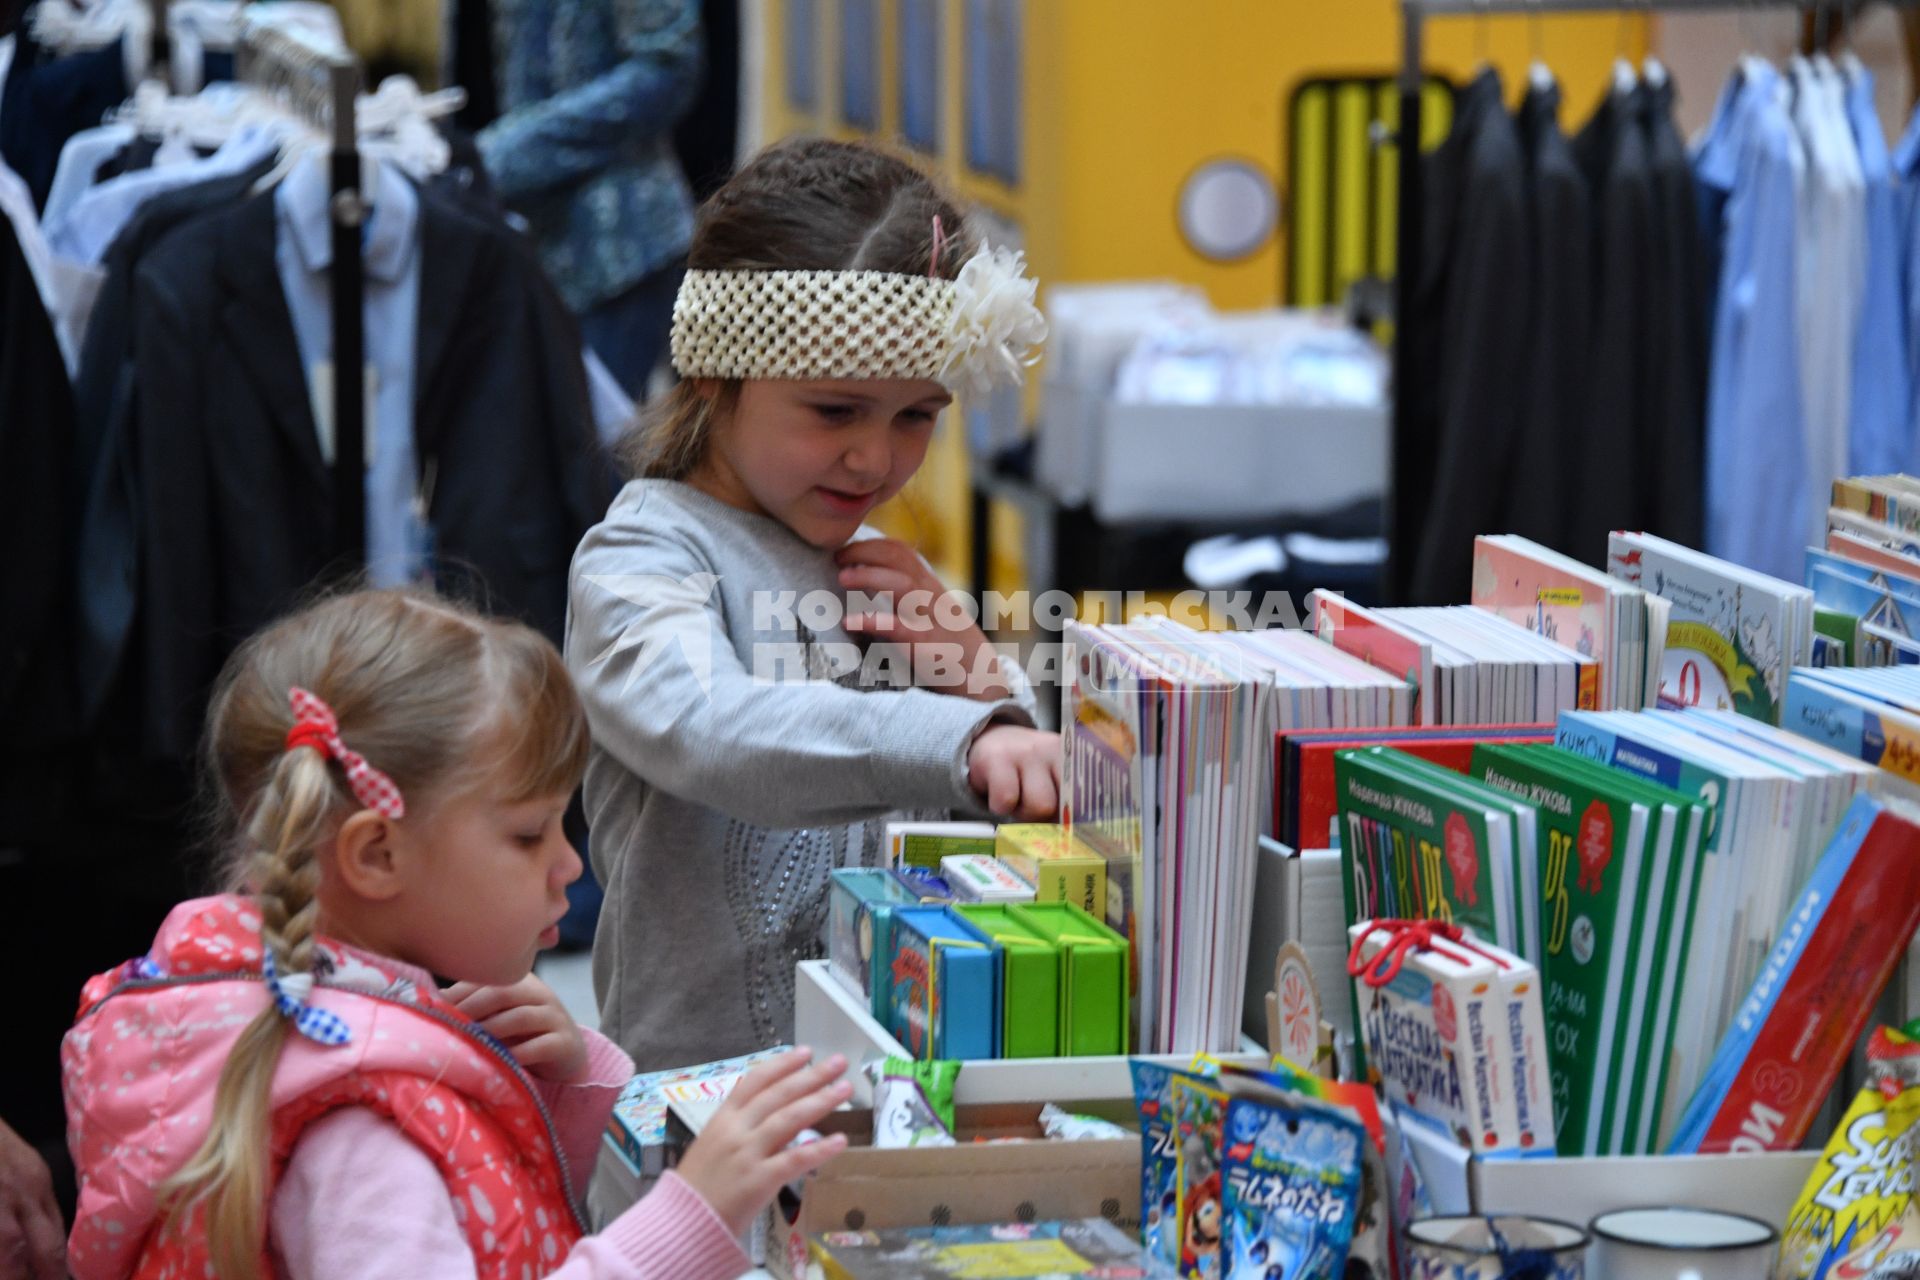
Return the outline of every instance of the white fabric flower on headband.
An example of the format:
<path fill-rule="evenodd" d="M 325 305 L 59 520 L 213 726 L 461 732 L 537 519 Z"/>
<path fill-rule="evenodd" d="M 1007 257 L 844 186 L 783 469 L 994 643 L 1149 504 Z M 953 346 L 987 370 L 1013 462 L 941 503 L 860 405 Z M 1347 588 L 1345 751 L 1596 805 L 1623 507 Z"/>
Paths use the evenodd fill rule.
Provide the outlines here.
<path fill-rule="evenodd" d="M 998 386 L 1021 383 L 1025 368 L 1038 362 L 1037 347 L 1045 340 L 1049 326 L 1036 304 L 1037 282 L 1025 274 L 1023 254 L 1003 246 L 978 250 L 963 266 L 955 282 L 946 363 L 939 380 L 964 397 L 989 393 Z"/>

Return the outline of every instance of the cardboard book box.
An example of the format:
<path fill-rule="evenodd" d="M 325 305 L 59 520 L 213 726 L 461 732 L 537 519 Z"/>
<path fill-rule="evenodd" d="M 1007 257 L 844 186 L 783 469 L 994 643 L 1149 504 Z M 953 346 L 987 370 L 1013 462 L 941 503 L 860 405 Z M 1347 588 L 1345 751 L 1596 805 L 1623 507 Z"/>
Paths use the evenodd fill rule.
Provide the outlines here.
<path fill-rule="evenodd" d="M 886 981 L 887 1028 L 905 1044 L 913 1058 L 992 1059 L 1000 1056 L 1001 948 L 948 907 L 918 906 L 895 909 Z"/>
<path fill-rule="evenodd" d="M 1105 1141 L 1044 1141 L 1036 1104 L 959 1105 L 955 1118 L 959 1146 L 878 1151 L 869 1146 L 874 1122 L 870 1110 L 839 1111 L 817 1127 L 824 1134 L 845 1133 L 850 1148 L 803 1184 L 797 1204 L 785 1196 L 763 1219 L 765 1267 L 780 1280 L 805 1280 L 810 1237 L 827 1233 L 935 1225 L 962 1225 L 1103 1218 L 1130 1233 L 1138 1233 L 1142 1150 L 1138 1137 Z M 1100 1106 L 1063 1101 L 1071 1110 L 1127 1119 L 1131 1103 L 1118 1101 Z"/>

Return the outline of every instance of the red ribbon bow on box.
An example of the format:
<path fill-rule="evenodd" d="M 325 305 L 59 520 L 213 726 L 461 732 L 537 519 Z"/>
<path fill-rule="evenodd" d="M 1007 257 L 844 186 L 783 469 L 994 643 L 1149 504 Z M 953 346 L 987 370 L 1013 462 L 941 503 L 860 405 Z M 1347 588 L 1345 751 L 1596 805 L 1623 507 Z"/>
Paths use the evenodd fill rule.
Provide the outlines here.
<path fill-rule="evenodd" d="M 1385 987 L 1398 976 L 1408 955 L 1416 951 L 1431 951 L 1460 963 L 1466 963 L 1471 957 L 1454 952 L 1446 943 L 1481 956 L 1503 969 L 1512 967 L 1506 959 L 1485 950 L 1468 937 L 1460 926 L 1439 920 L 1381 919 L 1371 922 L 1364 933 L 1355 939 L 1350 950 L 1347 967 L 1349 975 L 1374 988 Z M 1362 960 L 1363 947 L 1374 935 L 1383 930 L 1391 935 L 1386 946 L 1369 961 Z"/>

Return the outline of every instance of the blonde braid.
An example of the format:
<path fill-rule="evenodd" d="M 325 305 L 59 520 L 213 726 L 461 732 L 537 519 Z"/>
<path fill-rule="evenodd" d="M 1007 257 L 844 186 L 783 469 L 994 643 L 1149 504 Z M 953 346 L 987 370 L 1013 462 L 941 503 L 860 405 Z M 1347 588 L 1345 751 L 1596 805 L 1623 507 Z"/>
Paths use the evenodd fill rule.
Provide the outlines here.
<path fill-rule="evenodd" d="M 206 1233 L 218 1280 L 264 1280 L 258 1265 L 266 1240 L 272 1080 L 290 1025 L 271 1002 L 243 1032 L 223 1067 L 217 1087 L 210 1130 L 197 1154 L 162 1188 L 163 1198 L 171 1198 L 168 1229 L 182 1229 L 193 1206 L 204 1201 Z M 342 796 L 321 753 L 304 748 L 286 752 L 275 763 L 245 835 L 255 851 L 250 866 L 261 921 L 263 946 L 270 948 L 282 975 L 311 972 L 318 915 L 319 862 L 316 853 Z"/>
<path fill-rule="evenodd" d="M 518 799 L 572 791 L 583 773 L 589 742 L 585 717 L 557 651 L 521 624 L 491 620 L 432 596 L 379 590 L 322 600 L 248 639 L 223 670 L 210 709 L 205 759 L 228 821 L 235 830 L 233 886 L 257 901 L 263 944 L 282 980 L 312 972 L 321 921 L 317 899 L 322 865 L 340 820 L 360 807 L 338 762 L 307 744 L 288 750 L 292 690 L 310 691 L 338 717 L 346 742 L 375 765 L 421 812 L 481 774 L 502 797 Z M 161 1188 L 168 1230 L 203 1230 L 218 1280 L 265 1280 L 260 1274 L 271 1194 L 271 1085 L 291 1023 L 273 1003 L 242 1031 L 220 1074 L 208 1135 L 191 1160 Z"/>

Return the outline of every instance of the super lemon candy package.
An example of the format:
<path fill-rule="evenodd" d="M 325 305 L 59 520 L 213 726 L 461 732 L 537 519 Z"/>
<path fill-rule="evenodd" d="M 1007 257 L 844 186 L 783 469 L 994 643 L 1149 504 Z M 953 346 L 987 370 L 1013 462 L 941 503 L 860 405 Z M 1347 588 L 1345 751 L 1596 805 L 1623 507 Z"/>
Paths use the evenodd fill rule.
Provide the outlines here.
<path fill-rule="evenodd" d="M 1920 1274 L 1920 1208 L 1914 1201 L 1914 1146 L 1920 1123 L 1920 1021 L 1899 1030 L 1879 1028 L 1869 1046 L 1870 1078 L 1840 1123 L 1809 1178 L 1787 1222 L 1773 1280 L 1899 1280 Z"/>

